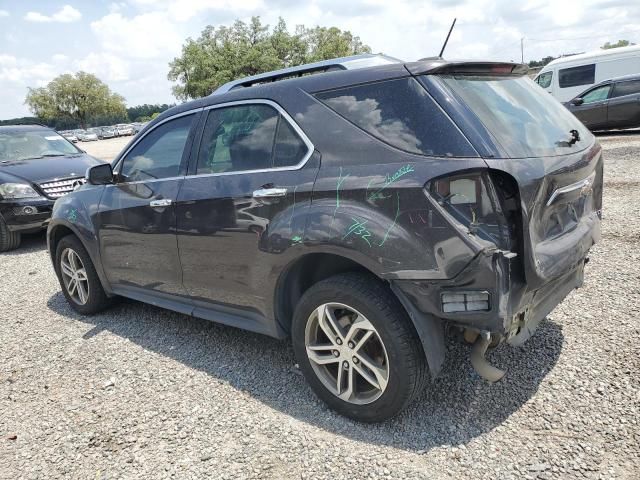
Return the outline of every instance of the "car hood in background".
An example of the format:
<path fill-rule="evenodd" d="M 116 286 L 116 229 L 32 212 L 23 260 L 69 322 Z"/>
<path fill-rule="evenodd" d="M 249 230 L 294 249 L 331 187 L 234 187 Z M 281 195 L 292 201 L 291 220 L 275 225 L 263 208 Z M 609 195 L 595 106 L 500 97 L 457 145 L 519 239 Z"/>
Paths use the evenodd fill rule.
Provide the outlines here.
<path fill-rule="evenodd" d="M 103 162 L 83 153 L 76 155 L 57 157 L 48 157 L 4 163 L 0 163 L 0 174 L 5 173 L 12 176 L 21 178 L 28 181 L 37 183 L 47 180 L 54 180 L 73 177 L 84 177 L 87 169 L 92 166 L 99 164 Z"/>

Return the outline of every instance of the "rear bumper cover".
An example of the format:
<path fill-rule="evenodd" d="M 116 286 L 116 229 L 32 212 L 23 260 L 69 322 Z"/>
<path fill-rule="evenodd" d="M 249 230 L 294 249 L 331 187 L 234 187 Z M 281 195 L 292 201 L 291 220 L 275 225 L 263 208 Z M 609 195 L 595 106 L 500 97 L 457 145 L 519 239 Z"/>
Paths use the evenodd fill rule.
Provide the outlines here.
<path fill-rule="evenodd" d="M 451 324 L 478 331 L 488 331 L 514 345 L 521 345 L 531 336 L 541 321 L 573 290 L 583 284 L 583 271 L 587 258 L 583 257 L 562 275 L 535 289 L 531 289 L 524 280 L 521 262 L 517 256 L 507 255 L 500 251 L 479 253 L 458 276 L 452 279 L 443 281 L 423 280 L 393 280 L 394 287 L 400 290 L 416 309 L 424 313 L 441 319 Z M 442 292 L 471 292 L 482 291 L 490 294 L 489 310 L 445 313 L 442 306 Z"/>

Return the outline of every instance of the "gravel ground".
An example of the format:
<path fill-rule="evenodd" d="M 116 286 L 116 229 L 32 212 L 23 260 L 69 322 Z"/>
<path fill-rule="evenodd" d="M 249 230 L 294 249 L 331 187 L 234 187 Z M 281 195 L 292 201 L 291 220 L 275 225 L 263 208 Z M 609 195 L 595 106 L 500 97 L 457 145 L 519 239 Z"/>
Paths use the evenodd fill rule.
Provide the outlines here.
<path fill-rule="evenodd" d="M 472 372 L 466 346 L 450 344 L 445 370 L 417 402 L 397 419 L 378 425 L 361 425 L 335 415 L 315 398 L 296 369 L 289 344 L 126 300 L 100 315 L 84 318 L 72 312 L 59 292 L 41 235 L 28 238 L 23 249 L 0 256 L 0 478 L 187 478 L 360 479 L 369 478 L 472 479 L 640 478 L 640 363 L 637 349 L 640 339 L 640 224 L 637 219 L 640 202 L 640 135 L 611 135 L 600 139 L 606 151 L 606 179 L 603 241 L 593 250 L 584 288 L 573 293 L 544 321 L 536 335 L 522 348 L 499 348 L 489 355 L 494 364 L 509 369 L 506 379 L 491 386 Z"/>
<path fill-rule="evenodd" d="M 96 158 L 107 161 L 112 160 L 129 142 L 134 137 L 128 136 L 90 142 L 79 142 L 77 146 Z"/>

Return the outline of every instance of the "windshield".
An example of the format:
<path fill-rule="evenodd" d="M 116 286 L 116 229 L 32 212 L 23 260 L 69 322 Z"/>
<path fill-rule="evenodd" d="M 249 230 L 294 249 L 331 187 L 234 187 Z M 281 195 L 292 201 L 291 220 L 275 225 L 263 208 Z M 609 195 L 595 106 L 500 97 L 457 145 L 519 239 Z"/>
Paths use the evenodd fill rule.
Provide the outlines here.
<path fill-rule="evenodd" d="M 81 153 L 75 146 L 56 132 L 43 130 L 43 131 L 22 131 L 7 133 L 0 133 L 0 161 L 6 161 L 23 160 L 36 158 L 62 156 L 77 154 Z"/>
<path fill-rule="evenodd" d="M 549 94 L 526 77 L 475 76 L 461 75 L 444 75 L 439 77 L 453 93 L 459 97 L 478 117 L 511 158 L 518 158 L 562 155 L 584 149 L 592 143 L 594 137 L 579 120 Z M 571 130 L 577 130 L 579 138 L 577 141 Z"/>

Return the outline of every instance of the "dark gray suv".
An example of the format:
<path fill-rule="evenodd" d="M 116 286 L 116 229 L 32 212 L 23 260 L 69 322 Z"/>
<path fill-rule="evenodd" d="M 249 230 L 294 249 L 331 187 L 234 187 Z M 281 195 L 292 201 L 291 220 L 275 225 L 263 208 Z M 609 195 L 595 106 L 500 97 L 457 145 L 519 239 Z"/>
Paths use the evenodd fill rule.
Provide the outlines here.
<path fill-rule="evenodd" d="M 600 130 L 636 128 L 640 127 L 640 73 L 611 79 L 589 88 L 576 97 L 565 104 L 570 111 L 590 129 L 595 131 Z"/>
<path fill-rule="evenodd" d="M 446 326 L 462 331 L 473 344 L 471 360 L 479 374 L 494 382 L 505 373 L 485 361 L 486 348 L 503 343 L 520 345 L 532 334 L 539 322 L 581 282 L 588 251 L 599 238 L 603 167 L 600 147 L 587 129 L 559 103 L 526 78 L 526 66 L 511 63 L 453 62 L 437 59 L 404 64 L 382 57 L 345 58 L 261 75 L 228 84 L 210 96 L 169 109 L 142 130 L 111 165 L 94 166 L 87 172 L 88 184 L 56 202 L 48 233 L 49 250 L 65 297 L 75 310 L 89 315 L 106 307 L 114 296 L 124 296 L 187 314 L 279 338 L 290 337 L 301 369 L 314 391 L 334 410 L 357 420 L 378 421 L 394 416 L 420 393 L 428 377 L 438 375 L 444 360 Z"/>

